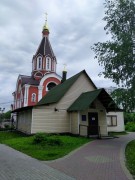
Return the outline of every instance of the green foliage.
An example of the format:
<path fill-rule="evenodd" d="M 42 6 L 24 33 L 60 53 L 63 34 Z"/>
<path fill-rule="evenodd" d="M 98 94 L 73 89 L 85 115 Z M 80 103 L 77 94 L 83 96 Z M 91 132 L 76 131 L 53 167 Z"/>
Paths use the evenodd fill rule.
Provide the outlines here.
<path fill-rule="evenodd" d="M 8 111 L 3 114 L 4 119 L 11 119 L 11 111 Z"/>
<path fill-rule="evenodd" d="M 0 132 L 0 143 L 2 143 L 7 140 L 11 141 L 9 140 L 13 139 L 16 139 L 22 137 L 26 136 L 25 135 L 15 132 Z"/>
<path fill-rule="evenodd" d="M 49 134 L 42 133 L 38 133 L 34 136 L 33 141 L 33 143 L 36 144 L 46 145 L 53 146 L 60 146 L 64 143 L 56 136 L 52 136 Z"/>
<path fill-rule="evenodd" d="M 38 144 L 33 143 L 35 136 L 24 136 L 24 134 L 20 134 L 13 132 L 0 132 L 0 143 L 6 144 L 15 149 L 40 160 L 51 160 L 59 158 L 64 156 L 71 152 L 73 150 L 81 146 L 86 143 L 91 141 L 90 139 L 83 137 L 72 137 L 68 135 L 63 135 L 65 136 L 59 135 L 51 135 L 45 134 L 48 140 L 49 138 L 48 143 L 50 143 L 51 144 L 41 143 L 36 143 Z M 62 141 L 62 146 L 60 145 L 58 145 L 60 141 L 61 143 Z M 55 140 L 52 140 L 53 139 Z"/>
<path fill-rule="evenodd" d="M 135 20 L 134 16 L 135 12 L 135 1 L 133 0 L 105 0 L 105 17 L 102 19 L 107 22 L 106 23 L 105 29 L 106 33 L 111 35 L 111 40 L 101 43 L 102 42 L 95 43 L 93 47 L 92 48 L 95 53 L 95 58 L 99 59 L 98 60 L 99 65 L 103 66 L 104 70 L 99 74 L 103 74 L 105 78 L 109 78 L 113 80 L 116 84 L 126 88 L 127 90 L 126 94 L 128 95 L 133 103 L 132 105 L 132 109 L 134 109 L 135 107 L 135 69 Z"/>
<path fill-rule="evenodd" d="M 127 124 L 125 126 L 125 130 L 131 132 L 135 132 L 135 122 L 127 122 Z"/>
<path fill-rule="evenodd" d="M 125 124 L 128 122 L 134 122 L 135 124 L 135 113 L 124 113 L 124 120 Z"/>
<path fill-rule="evenodd" d="M 132 112 L 133 107 L 135 107 L 135 104 L 133 91 L 131 91 L 128 89 L 120 88 L 118 88 L 112 92 L 111 95 L 114 100 L 118 106 L 124 110 L 126 112 Z"/>
<path fill-rule="evenodd" d="M 37 133 L 34 137 L 33 139 L 33 143 L 36 144 L 46 145 L 55 146 L 59 146 L 63 145 L 63 143 L 57 136 L 53 136 L 43 133 Z"/>
<path fill-rule="evenodd" d="M 4 125 L 5 129 L 9 129 L 10 127 L 10 125 L 6 124 Z"/>
<path fill-rule="evenodd" d="M 50 137 L 52 138 L 47 138 L 47 142 L 46 143 L 51 146 L 62 146 L 63 144 L 62 140 L 56 137 Z"/>
<path fill-rule="evenodd" d="M 46 142 L 47 138 L 47 136 L 43 133 L 38 133 L 34 136 L 33 143 L 37 144 L 41 143 Z"/>
<path fill-rule="evenodd" d="M 128 144 L 126 147 L 125 153 L 126 157 L 126 164 L 131 174 L 135 177 L 135 140 L 134 140 L 129 143 Z"/>

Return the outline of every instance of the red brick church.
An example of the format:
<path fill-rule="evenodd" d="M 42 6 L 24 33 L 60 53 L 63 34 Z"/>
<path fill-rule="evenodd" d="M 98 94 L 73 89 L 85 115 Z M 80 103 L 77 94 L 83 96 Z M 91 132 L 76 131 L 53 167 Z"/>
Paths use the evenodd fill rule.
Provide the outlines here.
<path fill-rule="evenodd" d="M 61 76 L 60 76 L 56 73 L 56 69 L 57 61 L 54 53 L 49 40 L 49 29 L 47 25 L 47 18 L 42 32 L 42 39 L 40 44 L 32 60 L 32 71 L 31 76 L 23 75 L 19 75 L 17 80 L 15 93 L 14 91 L 13 93 L 14 99 L 13 110 L 23 107 L 30 106 L 32 106 L 36 104 L 50 89 L 59 84 L 60 84 L 61 80 Z"/>

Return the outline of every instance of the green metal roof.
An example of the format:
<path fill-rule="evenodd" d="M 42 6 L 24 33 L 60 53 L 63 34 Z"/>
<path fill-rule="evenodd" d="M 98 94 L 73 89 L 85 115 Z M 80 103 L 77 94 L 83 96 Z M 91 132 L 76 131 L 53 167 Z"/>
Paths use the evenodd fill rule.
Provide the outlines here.
<path fill-rule="evenodd" d="M 63 83 L 56 86 L 47 93 L 37 104 L 38 105 L 45 105 L 55 103 L 59 101 L 64 95 L 68 90 L 75 82 L 82 73 L 86 73 L 84 69 L 83 71 L 82 71 L 79 73 L 75 75 L 68 79 L 64 82 Z"/>
<path fill-rule="evenodd" d="M 80 111 L 88 109 L 94 100 L 98 98 L 99 102 L 100 101 L 109 113 L 109 111 L 119 110 L 117 106 L 113 100 L 107 92 L 103 89 L 96 89 L 98 90 L 83 93 L 77 98 L 73 104 L 69 107 L 67 111 L 71 112 L 72 111 Z"/>

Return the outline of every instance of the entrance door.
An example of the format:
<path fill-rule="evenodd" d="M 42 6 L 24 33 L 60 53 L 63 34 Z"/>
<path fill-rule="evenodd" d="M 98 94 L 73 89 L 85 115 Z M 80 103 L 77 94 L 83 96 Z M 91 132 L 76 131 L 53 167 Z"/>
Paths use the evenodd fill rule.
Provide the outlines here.
<path fill-rule="evenodd" d="M 89 135 L 98 135 L 98 113 L 94 112 L 90 113 L 88 113 L 88 118 L 89 126 L 89 130 L 88 131 Z"/>

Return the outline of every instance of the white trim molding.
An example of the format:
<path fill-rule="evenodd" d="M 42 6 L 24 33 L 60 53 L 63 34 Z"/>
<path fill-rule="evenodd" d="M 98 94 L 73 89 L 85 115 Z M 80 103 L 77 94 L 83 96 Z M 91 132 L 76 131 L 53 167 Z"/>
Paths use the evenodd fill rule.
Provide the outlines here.
<path fill-rule="evenodd" d="M 42 96 L 42 94 L 43 86 L 39 85 L 38 88 L 38 102 L 41 100 Z"/>
<path fill-rule="evenodd" d="M 26 84 L 25 83 L 25 87 L 24 100 L 24 107 L 27 106 L 28 106 L 28 101 L 29 93 L 29 89 L 30 85 Z"/>
<path fill-rule="evenodd" d="M 37 59 L 37 70 L 39 70 L 43 69 L 42 66 L 42 56 L 38 56 Z"/>
<path fill-rule="evenodd" d="M 56 74 L 54 73 L 48 73 L 50 74 L 45 74 L 43 78 L 42 78 L 40 82 L 40 86 L 43 86 L 44 81 L 47 79 L 52 77 L 58 79 L 60 82 L 62 78 Z"/>

